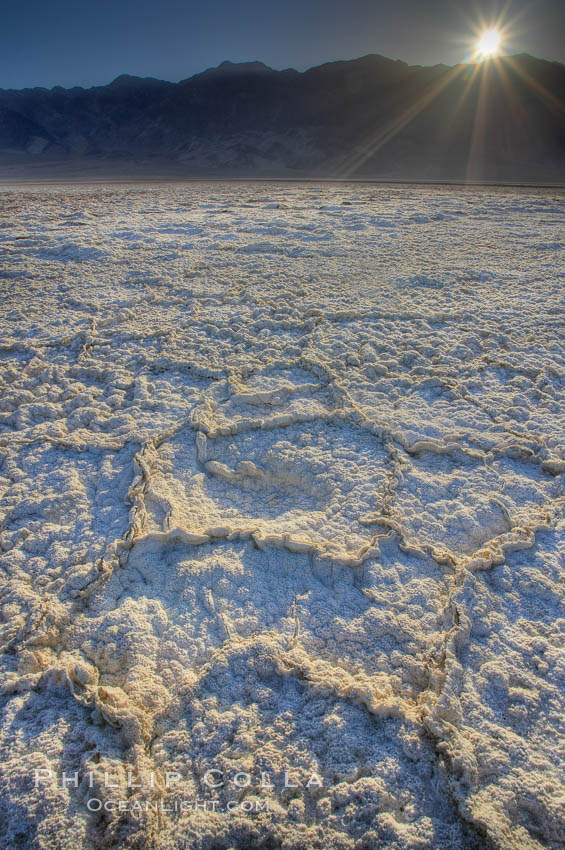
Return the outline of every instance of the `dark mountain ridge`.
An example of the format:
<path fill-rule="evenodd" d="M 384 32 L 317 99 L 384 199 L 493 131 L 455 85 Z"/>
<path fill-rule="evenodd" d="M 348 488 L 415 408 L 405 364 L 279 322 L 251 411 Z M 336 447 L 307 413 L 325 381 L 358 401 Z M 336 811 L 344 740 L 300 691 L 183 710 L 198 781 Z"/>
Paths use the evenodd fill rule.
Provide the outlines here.
<path fill-rule="evenodd" d="M 332 62 L 301 72 L 291 69 L 276 71 L 259 62 L 236 64 L 227 62 L 178 83 L 121 75 L 105 87 L 0 90 L 0 175 L 19 164 L 56 170 L 69 162 L 78 173 L 109 162 L 120 163 L 125 174 L 134 165 L 141 171 L 191 176 L 295 176 L 435 180 L 478 180 L 510 182 L 565 182 L 565 66 L 524 55 L 497 58 L 475 65 L 420 67 L 370 54 L 357 60 Z"/>

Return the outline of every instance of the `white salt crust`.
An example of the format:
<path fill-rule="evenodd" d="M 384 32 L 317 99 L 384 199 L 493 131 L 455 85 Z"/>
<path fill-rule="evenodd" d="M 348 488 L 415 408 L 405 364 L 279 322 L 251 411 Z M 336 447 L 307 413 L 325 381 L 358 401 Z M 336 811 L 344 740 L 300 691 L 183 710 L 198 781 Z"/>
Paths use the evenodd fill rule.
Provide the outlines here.
<path fill-rule="evenodd" d="M 165 185 L 13 187 L 0 191 L 0 433 L 1 589 L 0 846 L 10 848 L 125 848 L 409 850 L 537 850 L 564 847 L 564 499 L 563 308 L 565 195 L 554 190 L 247 183 L 198 183 Z M 173 812 L 174 801 L 218 799 L 217 811 Z M 90 798 L 127 800 L 129 811 L 88 811 Z M 79 776 L 80 783 L 34 782 L 34 770 Z M 269 811 L 227 810 L 227 803 L 269 799 Z M 210 767 L 229 780 L 212 792 L 203 780 Z M 252 786 L 239 789 L 228 779 L 239 771 L 251 774 Z M 154 775 L 154 787 L 128 787 L 128 770 L 137 779 Z M 262 771 L 272 779 L 272 791 L 256 788 Z M 160 811 L 134 811 L 149 798 Z M 166 775 L 176 772 L 182 779 L 167 789 Z M 283 787 L 287 770 L 298 788 Z M 105 771 L 118 788 L 104 787 Z"/>

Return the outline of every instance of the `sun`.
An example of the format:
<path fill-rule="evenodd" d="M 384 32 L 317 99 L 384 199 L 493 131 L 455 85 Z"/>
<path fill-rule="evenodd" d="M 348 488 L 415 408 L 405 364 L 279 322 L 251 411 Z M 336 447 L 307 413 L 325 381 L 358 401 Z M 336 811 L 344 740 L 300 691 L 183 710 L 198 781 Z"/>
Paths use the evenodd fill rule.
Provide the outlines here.
<path fill-rule="evenodd" d="M 494 56 L 497 52 L 500 45 L 500 35 L 497 29 L 492 29 L 483 33 L 477 45 L 477 51 L 480 56 L 485 57 Z"/>

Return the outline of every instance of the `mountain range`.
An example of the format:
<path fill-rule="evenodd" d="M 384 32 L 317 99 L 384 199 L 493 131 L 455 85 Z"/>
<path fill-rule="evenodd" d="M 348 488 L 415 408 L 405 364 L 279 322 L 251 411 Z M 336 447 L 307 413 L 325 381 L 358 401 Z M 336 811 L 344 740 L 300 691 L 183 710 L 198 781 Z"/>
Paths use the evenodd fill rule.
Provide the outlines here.
<path fill-rule="evenodd" d="M 355 60 L 331 62 L 305 71 L 274 70 L 259 62 L 236 64 L 227 62 L 177 83 L 123 75 L 104 87 L 0 90 L 0 178 L 78 175 L 130 175 L 158 177 L 292 177 L 501 182 L 565 183 L 565 66 L 522 54 L 449 67 L 444 65 L 422 67 L 372 54 Z"/>

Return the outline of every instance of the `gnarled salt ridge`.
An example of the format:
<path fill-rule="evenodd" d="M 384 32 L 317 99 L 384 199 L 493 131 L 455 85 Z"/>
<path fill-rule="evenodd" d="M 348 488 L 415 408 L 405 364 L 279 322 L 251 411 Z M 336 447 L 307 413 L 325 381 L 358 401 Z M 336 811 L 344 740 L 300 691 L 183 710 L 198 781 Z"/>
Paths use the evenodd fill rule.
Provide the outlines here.
<path fill-rule="evenodd" d="M 250 848 L 563 848 L 563 631 L 564 429 L 562 317 L 564 195 L 553 191 L 260 184 L 193 184 L 164 186 L 13 188 L 0 194 L 0 273 L 4 293 L 0 331 L 0 439 L 2 708 L 0 765 L 2 845 L 23 847 Z M 80 776 L 79 788 L 50 781 L 34 788 L 33 770 Z M 217 798 L 217 811 L 174 812 L 174 803 Z M 129 811 L 88 811 L 91 798 L 128 800 Z M 227 803 L 268 798 L 270 810 L 226 812 Z M 203 779 L 210 767 L 229 781 L 211 793 Z M 128 773 L 156 779 L 152 787 L 128 787 Z M 240 770 L 251 774 L 252 786 L 240 789 L 228 780 Z M 263 771 L 272 780 L 272 790 L 256 788 Z M 171 788 L 165 782 L 173 771 L 182 778 Z M 287 769 L 298 787 L 283 787 Z"/>

